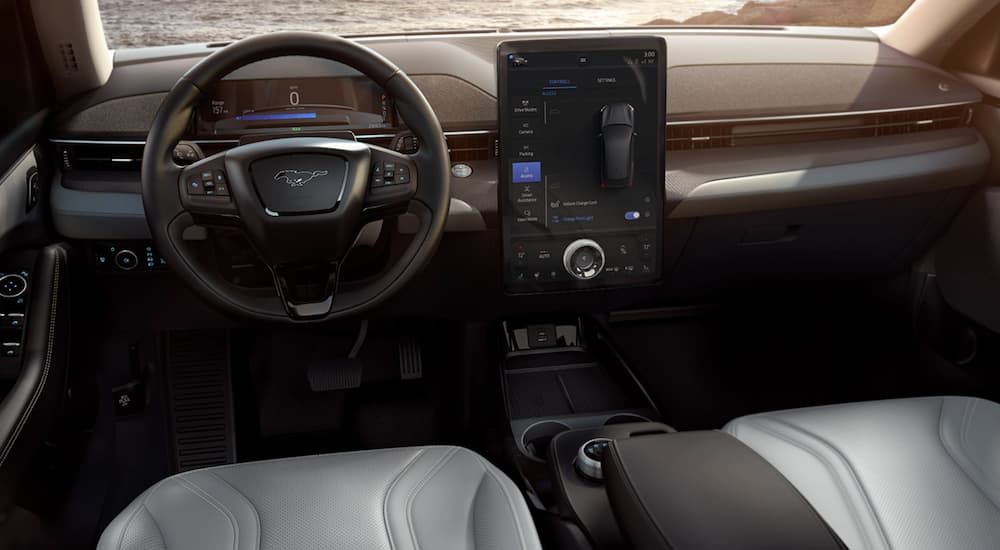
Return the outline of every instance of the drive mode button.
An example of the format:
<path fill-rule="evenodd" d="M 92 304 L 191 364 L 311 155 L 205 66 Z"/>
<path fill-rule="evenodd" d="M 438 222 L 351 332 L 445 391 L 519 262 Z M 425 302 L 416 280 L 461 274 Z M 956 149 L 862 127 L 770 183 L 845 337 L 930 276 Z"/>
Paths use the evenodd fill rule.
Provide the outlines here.
<path fill-rule="evenodd" d="M 540 111 L 540 107 L 538 99 L 530 98 L 521 98 L 513 101 L 513 115 L 518 116 L 534 116 L 538 115 Z"/>

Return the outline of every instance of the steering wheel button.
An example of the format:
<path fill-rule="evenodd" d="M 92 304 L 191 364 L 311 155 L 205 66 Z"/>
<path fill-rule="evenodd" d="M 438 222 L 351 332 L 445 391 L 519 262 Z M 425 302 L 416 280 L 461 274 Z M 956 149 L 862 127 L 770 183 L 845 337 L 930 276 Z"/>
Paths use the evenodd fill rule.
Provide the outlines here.
<path fill-rule="evenodd" d="M 215 194 L 219 196 L 228 196 L 230 195 L 229 191 L 228 184 L 223 182 L 224 183 L 216 183 L 214 187 Z"/>
<path fill-rule="evenodd" d="M 379 176 L 377 176 L 372 178 L 371 183 L 371 187 L 380 187 L 385 185 L 385 181 L 383 177 Z"/>
<path fill-rule="evenodd" d="M 222 184 L 226 183 L 226 177 L 224 172 L 220 170 L 216 170 L 214 173 L 214 183 L 218 184 Z"/>
<path fill-rule="evenodd" d="M 378 177 L 383 175 L 383 165 L 381 161 L 375 161 L 373 165 L 372 172 L 373 177 Z"/>
<path fill-rule="evenodd" d="M 16 298 L 25 292 L 27 288 L 27 280 L 22 275 L 16 274 L 8 274 L 0 278 L 0 297 L 5 298 Z"/>
<path fill-rule="evenodd" d="M 189 180 L 187 187 L 187 191 L 189 195 L 205 195 L 204 187 L 201 181 L 197 180 Z"/>

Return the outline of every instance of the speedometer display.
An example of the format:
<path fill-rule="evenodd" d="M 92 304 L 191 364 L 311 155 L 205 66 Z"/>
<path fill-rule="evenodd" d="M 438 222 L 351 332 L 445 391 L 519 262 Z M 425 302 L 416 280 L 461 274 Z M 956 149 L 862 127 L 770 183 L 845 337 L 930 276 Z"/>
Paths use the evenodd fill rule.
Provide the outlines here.
<path fill-rule="evenodd" d="M 239 80 L 222 80 L 207 94 L 198 112 L 197 131 L 199 135 L 217 135 L 228 136 L 286 128 L 298 128 L 350 130 L 391 128 L 394 124 L 394 111 L 391 101 L 382 89 L 369 79 L 362 77 L 317 77 L 313 78 Z"/>

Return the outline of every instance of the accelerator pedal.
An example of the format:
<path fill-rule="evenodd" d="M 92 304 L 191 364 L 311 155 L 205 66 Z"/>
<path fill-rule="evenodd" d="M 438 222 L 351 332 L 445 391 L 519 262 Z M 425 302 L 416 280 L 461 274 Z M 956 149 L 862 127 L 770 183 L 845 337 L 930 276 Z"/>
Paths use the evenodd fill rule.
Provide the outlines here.
<path fill-rule="evenodd" d="M 368 320 L 363 320 L 361 324 L 357 338 L 347 358 L 314 360 L 307 366 L 307 375 L 311 390 L 315 392 L 320 392 L 342 390 L 358 388 L 361 384 L 364 367 L 359 355 L 367 336 Z"/>
<path fill-rule="evenodd" d="M 403 338 L 400 342 L 399 347 L 399 354 L 400 376 L 402 380 L 410 380 L 419 379 L 423 377 L 422 362 L 422 352 L 421 345 L 418 339 L 411 336 Z"/>

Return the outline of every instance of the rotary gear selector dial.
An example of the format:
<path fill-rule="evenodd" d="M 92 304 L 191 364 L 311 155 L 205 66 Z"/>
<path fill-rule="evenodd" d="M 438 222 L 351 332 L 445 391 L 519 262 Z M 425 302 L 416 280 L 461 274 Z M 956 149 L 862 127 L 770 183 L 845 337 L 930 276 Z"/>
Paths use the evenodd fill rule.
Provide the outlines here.
<path fill-rule="evenodd" d="M 603 248 L 595 241 L 588 239 L 580 239 L 571 243 L 565 250 L 563 256 L 563 265 L 567 272 L 576 279 L 587 280 L 597 277 L 603 269 L 605 264 L 605 254 Z"/>

